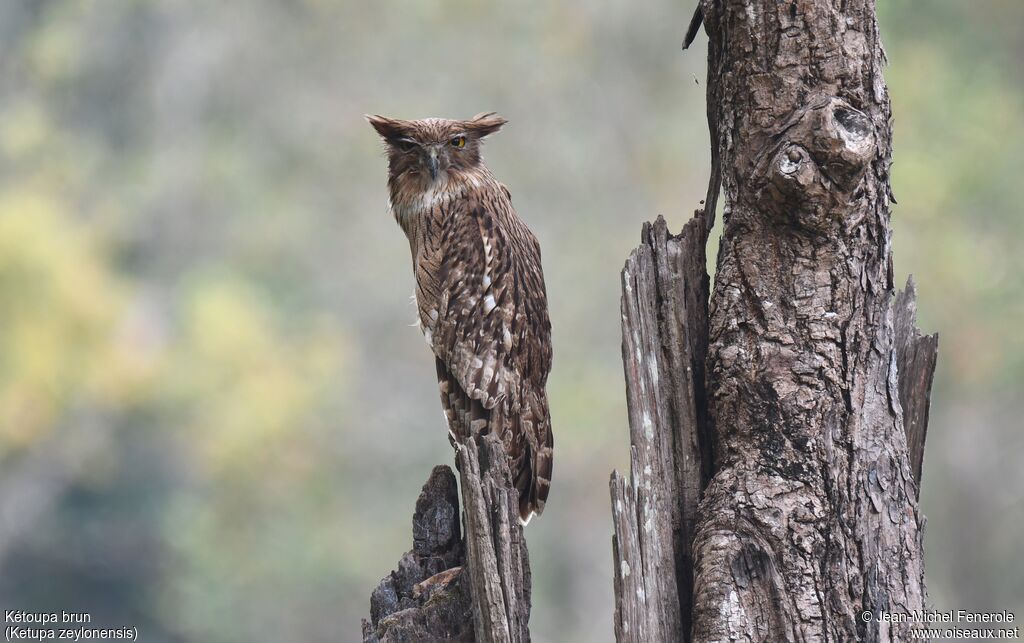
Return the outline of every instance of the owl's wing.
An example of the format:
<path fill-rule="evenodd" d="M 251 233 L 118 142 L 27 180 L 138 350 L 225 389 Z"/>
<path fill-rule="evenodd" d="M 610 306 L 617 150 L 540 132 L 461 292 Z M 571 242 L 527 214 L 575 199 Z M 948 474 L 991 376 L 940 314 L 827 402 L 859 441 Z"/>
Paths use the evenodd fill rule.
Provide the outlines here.
<path fill-rule="evenodd" d="M 551 364 L 550 328 L 539 246 L 531 233 L 515 214 L 504 191 L 478 190 L 453 206 L 453 211 L 445 218 L 441 239 L 431 265 L 418 270 L 418 283 L 431 272 L 433 277 L 417 298 L 421 323 L 434 351 L 473 398 L 490 410 L 526 383 L 543 389 Z"/>
<path fill-rule="evenodd" d="M 444 407 L 453 433 L 460 439 L 486 428 L 499 433 L 513 462 L 512 474 L 521 493 L 521 512 L 525 516 L 542 510 L 551 476 L 551 435 L 549 413 L 544 387 L 551 365 L 550 327 L 539 247 L 534 237 L 515 214 L 505 190 L 478 189 L 454 205 L 445 218 L 441 238 L 433 257 L 423 257 L 430 264 L 417 267 L 419 317 L 425 334 L 437 358 Z"/>

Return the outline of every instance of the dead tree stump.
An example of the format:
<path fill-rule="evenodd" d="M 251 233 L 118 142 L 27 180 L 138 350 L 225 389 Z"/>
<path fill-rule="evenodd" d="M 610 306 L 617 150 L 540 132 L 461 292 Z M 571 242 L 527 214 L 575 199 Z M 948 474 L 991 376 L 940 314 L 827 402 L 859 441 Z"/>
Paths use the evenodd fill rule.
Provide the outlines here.
<path fill-rule="evenodd" d="M 503 445 L 495 435 L 472 438 L 457 447 L 457 459 L 464 502 L 465 537 L 460 530 L 458 491 L 455 476 L 449 466 L 435 466 L 417 501 L 413 521 L 413 548 L 400 559 L 397 569 L 383 579 L 371 596 L 371 619 L 362 621 L 363 643 L 455 642 L 460 643 L 529 643 L 530 584 L 531 580 L 527 549 L 519 521 L 518 493 L 513 486 Z"/>
<path fill-rule="evenodd" d="M 398 568 L 382 580 L 370 597 L 370 621 L 363 620 L 363 643 L 380 643 L 427 640 L 469 642 L 473 641 L 470 589 L 464 572 L 465 552 L 459 521 L 459 505 L 456 478 L 449 466 L 438 466 L 433 469 L 418 498 L 412 522 L 413 548 L 399 559 Z"/>
<path fill-rule="evenodd" d="M 495 436 L 490 434 L 458 446 L 457 458 L 463 491 L 468 573 L 471 579 L 474 627 L 478 643 L 524 643 L 530 640 L 528 627 L 531 595 L 531 579 L 527 549 L 519 519 L 518 493 L 513 484 L 502 442 Z"/>

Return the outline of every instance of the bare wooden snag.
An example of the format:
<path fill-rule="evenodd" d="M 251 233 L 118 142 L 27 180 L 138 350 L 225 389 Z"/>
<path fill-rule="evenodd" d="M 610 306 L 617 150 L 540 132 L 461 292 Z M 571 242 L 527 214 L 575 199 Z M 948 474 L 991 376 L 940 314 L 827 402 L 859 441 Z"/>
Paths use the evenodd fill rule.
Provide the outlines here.
<path fill-rule="evenodd" d="M 527 548 L 519 520 L 518 493 L 512 482 L 504 448 L 496 435 L 488 434 L 468 441 L 458 446 L 457 463 L 460 470 L 464 501 L 467 551 L 467 569 L 472 589 L 474 629 L 478 643 L 524 643 L 530 640 L 528 625 L 530 610 L 531 579 Z"/>
<path fill-rule="evenodd" d="M 494 434 L 472 438 L 458 446 L 456 460 L 460 473 L 464 505 L 465 539 L 460 531 L 458 491 L 455 476 L 448 466 L 436 466 L 418 498 L 413 519 L 413 548 L 400 559 L 398 569 L 383 579 L 371 597 L 371 620 L 362 622 L 363 643 L 449 642 L 466 643 L 528 643 L 531 581 L 527 549 L 519 519 L 518 494 L 511 479 L 503 444 Z"/>
<path fill-rule="evenodd" d="M 903 413 L 903 421 L 912 471 L 919 494 L 922 475 L 923 459 L 930 404 L 930 396 L 938 353 L 938 334 L 922 335 L 916 324 L 916 287 L 912 277 L 908 277 L 906 288 L 898 293 L 894 306 L 894 347 L 897 364 L 900 403 Z"/>
<path fill-rule="evenodd" d="M 689 639 L 692 578 L 692 543 L 699 499 L 710 472 L 710 449 L 704 388 L 704 362 L 706 357 L 708 280 L 704 250 L 708 233 L 705 217 L 693 217 L 678 237 L 670 234 L 662 217 L 643 228 L 641 245 L 631 254 L 622 272 L 622 352 L 626 379 L 631 449 L 631 474 L 628 482 L 616 471 L 610 481 L 615 532 L 613 539 L 616 608 L 615 627 L 617 641 L 681 641 Z"/>

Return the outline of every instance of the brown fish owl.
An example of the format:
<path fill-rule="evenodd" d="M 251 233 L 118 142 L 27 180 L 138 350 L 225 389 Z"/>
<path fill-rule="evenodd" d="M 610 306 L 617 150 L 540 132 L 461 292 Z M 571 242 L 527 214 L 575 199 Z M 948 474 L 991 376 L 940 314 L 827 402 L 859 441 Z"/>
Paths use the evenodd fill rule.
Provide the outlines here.
<path fill-rule="evenodd" d="M 390 210 L 410 241 L 416 284 L 415 294 L 420 326 L 436 358 L 442 403 L 452 438 L 461 441 L 470 435 L 494 432 L 503 439 L 519 499 L 520 515 L 524 523 L 543 510 L 552 474 L 553 441 L 545 387 L 552 360 L 550 329 L 539 243 L 512 207 L 510 194 L 483 163 L 480 146 L 485 137 L 498 131 L 507 121 L 491 112 L 468 120 L 431 119 L 410 121 L 371 116 L 367 119 L 384 140 L 389 162 Z"/>

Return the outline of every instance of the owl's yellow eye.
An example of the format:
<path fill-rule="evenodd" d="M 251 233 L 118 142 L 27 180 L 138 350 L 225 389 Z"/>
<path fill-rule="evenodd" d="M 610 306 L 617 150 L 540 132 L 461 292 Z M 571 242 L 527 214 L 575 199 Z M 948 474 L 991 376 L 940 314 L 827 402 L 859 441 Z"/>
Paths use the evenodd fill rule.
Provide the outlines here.
<path fill-rule="evenodd" d="M 457 136 L 450 140 L 450 144 L 454 147 L 459 149 L 464 148 L 466 141 L 465 136 Z"/>

